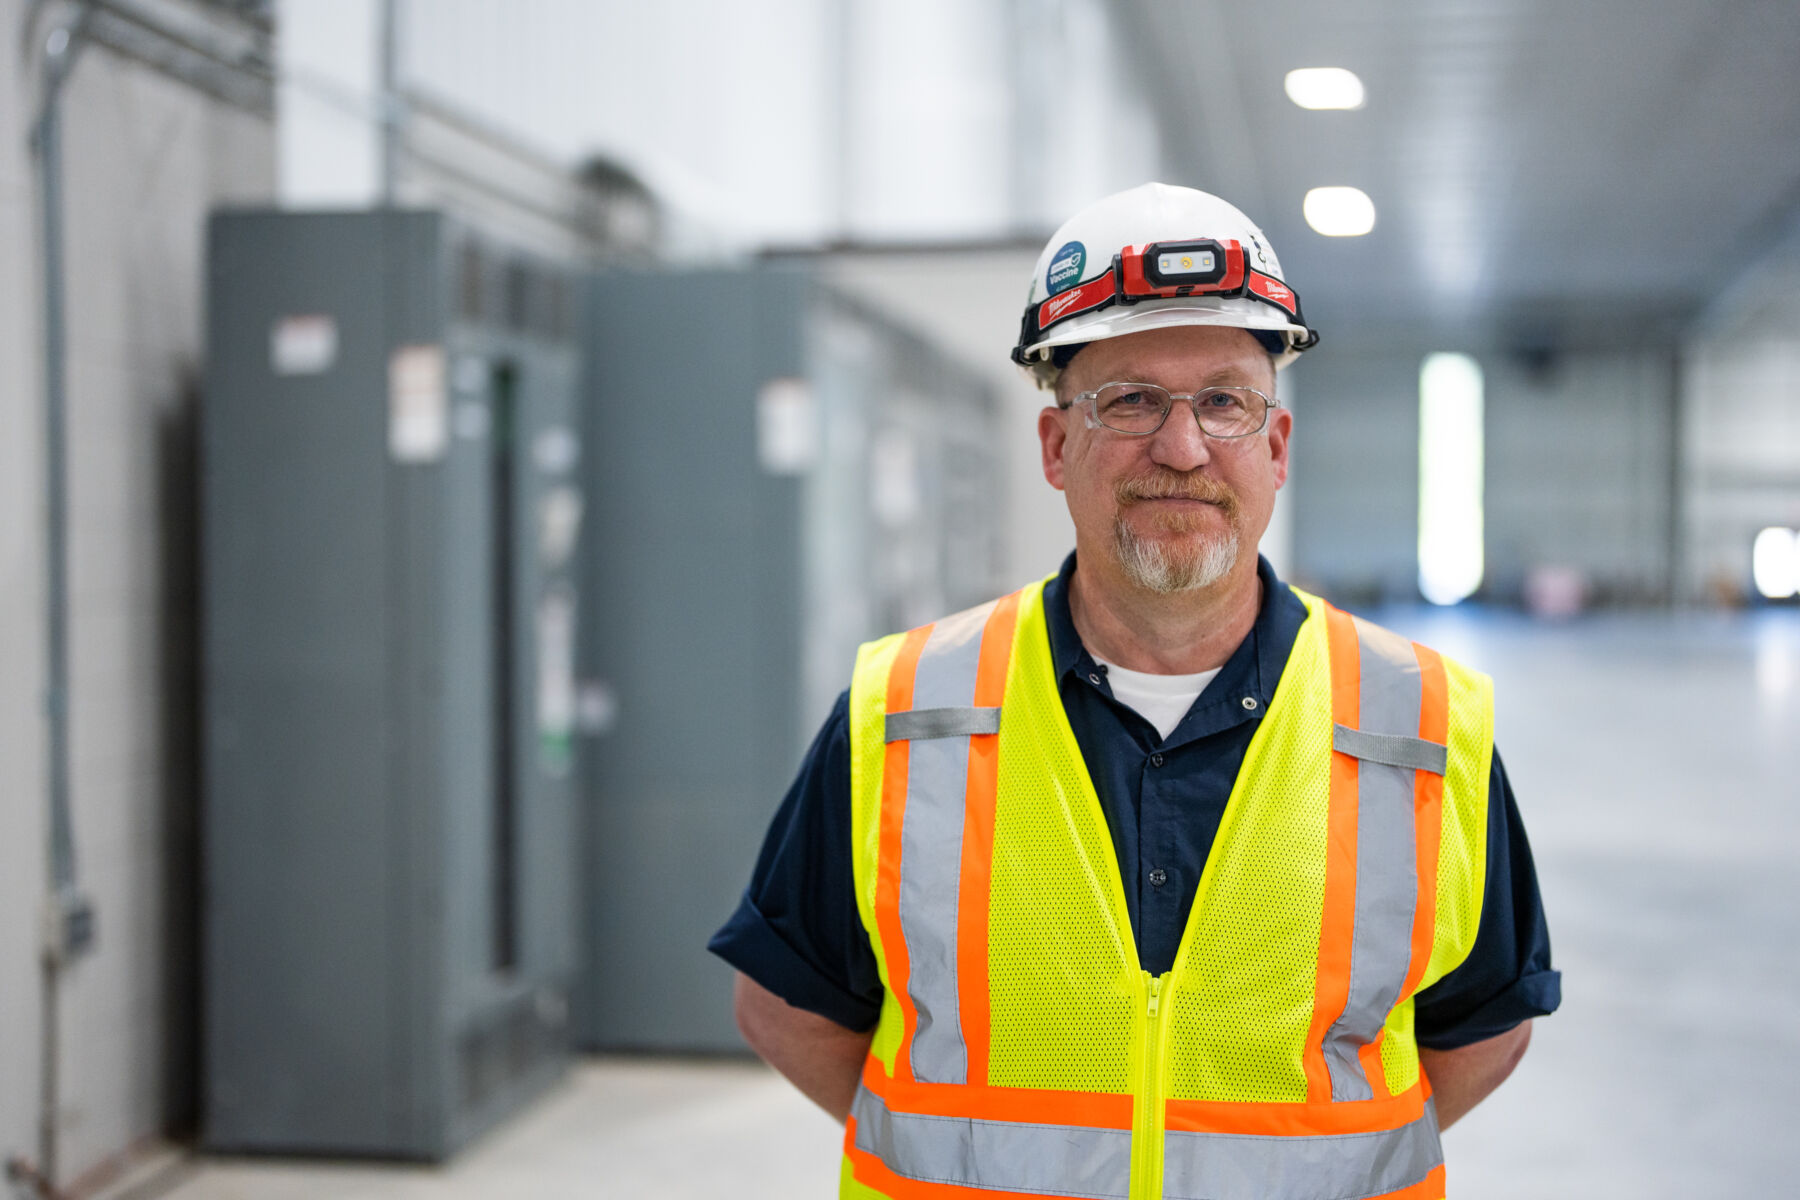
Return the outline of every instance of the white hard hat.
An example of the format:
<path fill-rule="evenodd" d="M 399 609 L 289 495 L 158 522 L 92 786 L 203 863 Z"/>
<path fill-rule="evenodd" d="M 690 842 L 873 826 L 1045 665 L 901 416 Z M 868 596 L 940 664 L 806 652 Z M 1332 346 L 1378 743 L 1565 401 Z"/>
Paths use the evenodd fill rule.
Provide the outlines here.
<path fill-rule="evenodd" d="M 1151 329 L 1182 325 L 1244 327 L 1258 336 L 1282 368 L 1318 341 L 1318 334 L 1304 323 L 1297 295 L 1283 282 L 1279 261 L 1260 230 L 1236 207 L 1206 191 L 1150 182 L 1099 200 L 1063 224 L 1047 243 L 1035 266 L 1019 340 L 1011 357 L 1049 388 L 1061 372 L 1054 349 Z"/>

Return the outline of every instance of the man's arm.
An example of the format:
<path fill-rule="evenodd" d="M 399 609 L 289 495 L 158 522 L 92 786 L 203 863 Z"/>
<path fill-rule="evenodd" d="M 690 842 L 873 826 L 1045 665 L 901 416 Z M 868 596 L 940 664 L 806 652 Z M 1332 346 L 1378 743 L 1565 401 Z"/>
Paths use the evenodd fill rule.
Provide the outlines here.
<path fill-rule="evenodd" d="M 754 1051 L 841 1124 L 847 1118 L 873 1035 L 873 1030 L 857 1033 L 817 1014 L 795 1007 L 739 971 L 734 984 L 734 1012 L 739 1031 Z"/>
<path fill-rule="evenodd" d="M 1477 1105 L 1509 1076 L 1523 1056 L 1530 1040 L 1530 1022 L 1526 1021 L 1503 1034 L 1453 1049 L 1437 1050 L 1421 1047 L 1419 1053 L 1421 1065 L 1432 1086 L 1440 1129 L 1446 1129 Z"/>
<path fill-rule="evenodd" d="M 883 1001 L 881 974 L 857 907 L 852 862 L 848 693 L 843 693 L 821 729 L 771 824 L 749 885 L 736 912 L 713 937 L 708 948 L 736 969 L 733 1003 L 739 1032 L 756 1052 L 841 1123 L 847 1116 Z"/>

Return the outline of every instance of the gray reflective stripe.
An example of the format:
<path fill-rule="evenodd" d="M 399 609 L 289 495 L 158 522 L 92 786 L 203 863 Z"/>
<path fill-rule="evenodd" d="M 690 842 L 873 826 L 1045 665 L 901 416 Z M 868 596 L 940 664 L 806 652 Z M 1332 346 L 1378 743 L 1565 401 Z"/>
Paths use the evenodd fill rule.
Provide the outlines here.
<path fill-rule="evenodd" d="M 1169 1131 L 1165 1134 L 1164 1200 L 1345 1200 L 1386 1195 L 1420 1183 L 1443 1162 L 1434 1104 L 1428 1100 L 1422 1117 L 1395 1130 L 1341 1135 L 1297 1136 L 1261 1136 Z"/>
<path fill-rule="evenodd" d="M 1415 736 L 1382 735 L 1354 729 L 1339 724 L 1334 727 L 1333 749 L 1365 761 L 1412 769 L 1416 769 L 1444 775 L 1447 769 L 1447 747 Z"/>
<path fill-rule="evenodd" d="M 876 1156 L 896 1175 L 922 1181 L 1019 1193 L 1113 1200 L 1126 1200 L 1130 1193 L 1131 1135 L 1129 1130 L 997 1121 L 891 1112 L 879 1098 L 860 1085 L 851 1110 L 856 1123 L 855 1146 Z"/>
<path fill-rule="evenodd" d="M 925 740 L 999 733 L 1001 712 L 999 707 L 971 707 L 916 710 L 886 715 L 884 736 L 887 743 L 902 740 Z"/>
<path fill-rule="evenodd" d="M 898 1113 L 860 1083 L 852 1107 L 856 1148 L 880 1159 L 896 1175 L 920 1181 L 1030 1194 L 1124 1200 L 1130 1192 L 1131 1134 L 1125 1130 Z M 1421 1182 L 1443 1162 L 1434 1102 L 1427 1100 L 1421 1117 L 1396 1129 L 1362 1133 L 1300 1136 L 1165 1131 L 1162 1196 L 1167 1200 L 1349 1200 L 1398 1192 Z"/>
<path fill-rule="evenodd" d="M 1375 1094 L 1356 1053 L 1374 1039 L 1397 1000 L 1410 964 L 1412 927 L 1418 889 L 1414 814 L 1414 769 L 1366 759 L 1358 767 L 1357 854 L 1350 981 L 1344 1009 L 1326 1035 L 1323 1046 L 1335 1100 L 1368 1100 Z M 1360 663 L 1359 734 L 1388 738 L 1417 738 L 1422 700 L 1420 670 L 1410 641 L 1356 618 Z"/>
<path fill-rule="evenodd" d="M 957 968 L 958 904 L 969 750 L 967 737 L 935 737 L 910 742 L 906 807 L 902 828 L 898 909 L 909 965 L 907 991 L 918 1017 L 909 1057 L 913 1075 L 922 1082 L 967 1083 L 967 1053 L 960 1027 Z M 912 713 L 887 714 L 888 728 L 914 714 L 927 720 L 934 710 L 971 711 L 983 631 L 992 603 L 937 622 L 920 655 L 914 680 Z"/>

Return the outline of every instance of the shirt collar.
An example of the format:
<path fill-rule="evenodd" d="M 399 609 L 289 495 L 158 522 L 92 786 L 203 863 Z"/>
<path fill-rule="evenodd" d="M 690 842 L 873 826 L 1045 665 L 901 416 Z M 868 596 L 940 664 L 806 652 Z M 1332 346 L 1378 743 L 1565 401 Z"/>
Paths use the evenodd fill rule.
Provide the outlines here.
<path fill-rule="evenodd" d="M 1260 608 L 1251 632 L 1229 657 L 1207 693 L 1223 696 L 1254 695 L 1261 709 L 1267 709 L 1301 626 L 1308 614 L 1304 605 L 1288 586 L 1280 581 L 1266 557 L 1258 556 L 1258 574 L 1263 586 Z M 1044 601 L 1052 660 L 1060 683 L 1071 671 L 1085 677 L 1095 672 L 1097 664 L 1078 637 L 1069 604 L 1069 586 L 1076 564 L 1076 553 L 1070 552 L 1056 576 L 1045 586 Z"/>

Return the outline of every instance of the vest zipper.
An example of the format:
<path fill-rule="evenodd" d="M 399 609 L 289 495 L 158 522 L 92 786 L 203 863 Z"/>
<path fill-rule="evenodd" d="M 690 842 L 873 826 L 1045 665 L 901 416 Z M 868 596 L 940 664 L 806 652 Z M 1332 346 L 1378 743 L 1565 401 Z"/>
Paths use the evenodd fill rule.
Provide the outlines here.
<path fill-rule="evenodd" d="M 1133 1117 L 1131 1200 L 1161 1200 L 1164 1148 L 1165 1111 L 1163 1075 L 1172 1005 L 1167 984 L 1171 983 L 1172 972 L 1159 977 L 1140 971 L 1144 1028 L 1137 1049 L 1139 1055 Z"/>

